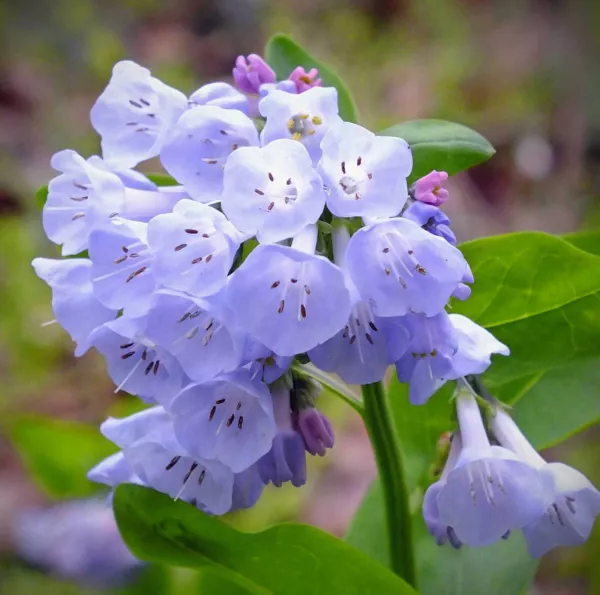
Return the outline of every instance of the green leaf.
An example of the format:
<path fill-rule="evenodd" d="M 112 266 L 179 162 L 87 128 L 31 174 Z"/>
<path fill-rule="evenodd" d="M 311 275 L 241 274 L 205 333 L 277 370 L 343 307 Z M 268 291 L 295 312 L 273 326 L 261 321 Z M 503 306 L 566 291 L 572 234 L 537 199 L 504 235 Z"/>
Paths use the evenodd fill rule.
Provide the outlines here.
<path fill-rule="evenodd" d="M 258 533 L 245 533 L 237 531 L 216 518 L 201 513 L 186 503 L 172 500 L 167 496 L 143 487 L 131 485 L 122 485 L 117 488 L 115 498 L 115 513 L 122 536 L 134 554 L 143 559 L 179 566 L 197 568 L 216 568 L 225 572 L 254 593 L 296 595 L 305 595 L 310 588 L 322 593 L 367 594 L 393 593 L 399 595 L 416 593 L 387 569 L 338 539 L 311 526 L 294 524 L 280 524 Z"/>
<path fill-rule="evenodd" d="M 350 92 L 341 78 L 329 67 L 315 58 L 288 36 L 284 34 L 275 34 L 268 42 L 265 49 L 265 59 L 274 70 L 279 80 L 287 79 L 292 71 L 298 66 L 303 66 L 307 71 L 314 67 L 318 69 L 323 86 L 334 86 L 338 92 L 339 113 L 343 120 L 356 123 L 358 117 L 356 107 Z"/>
<path fill-rule="evenodd" d="M 171 176 L 167 174 L 163 173 L 145 173 L 144 175 L 152 182 L 158 186 L 175 186 L 179 185 L 177 181 Z"/>
<path fill-rule="evenodd" d="M 455 428 L 448 398 L 452 388 L 437 393 L 426 406 L 414 406 L 409 403 L 406 385 L 399 383 L 395 377 L 391 383 L 389 395 L 398 434 L 402 438 L 403 450 L 407 465 L 409 486 L 413 503 L 413 530 L 416 553 L 419 594 L 429 595 L 519 595 L 532 580 L 537 564 L 526 552 L 522 535 L 511 535 L 509 539 L 487 548 L 472 548 L 464 547 L 458 551 L 448 546 L 438 547 L 431 536 L 427 533 L 421 517 L 421 502 L 424 491 L 431 481 L 436 458 L 436 445 L 442 433 Z M 354 518 L 347 536 L 347 541 L 387 566 L 386 535 L 380 482 L 375 480 Z"/>
<path fill-rule="evenodd" d="M 88 497 L 98 492 L 98 485 L 87 480 L 86 475 L 89 470 L 104 458 L 116 451 L 114 445 L 104 439 L 97 428 L 79 423 L 37 416 L 28 416 L 5 421 L 3 427 L 36 482 L 50 497 L 59 498 Z"/>
<path fill-rule="evenodd" d="M 495 149 L 483 136 L 467 127 L 459 124 L 442 120 L 428 119 L 409 121 L 395 125 L 380 132 L 379 135 L 400 137 L 407 141 L 412 148 L 413 160 L 413 168 L 408 182 L 412 182 L 433 170 L 444 171 L 451 175 L 464 171 L 489 159 L 494 155 Z"/>
<path fill-rule="evenodd" d="M 600 255 L 600 230 L 587 230 L 585 231 L 576 232 L 563 235 L 562 239 L 568 242 L 582 250 L 596 255 Z"/>
<path fill-rule="evenodd" d="M 44 206 L 46 202 L 48 193 L 48 185 L 43 185 L 36 191 L 35 198 L 35 204 L 37 208 L 41 210 Z"/>
<path fill-rule="evenodd" d="M 334 394 L 342 399 L 356 411 L 362 415 L 362 404 L 356 393 L 336 376 L 324 372 L 311 363 L 301 364 L 295 361 L 292 365 L 293 370 L 300 375 L 312 378 L 323 385 Z"/>
<path fill-rule="evenodd" d="M 525 232 L 481 239 L 463 244 L 461 248 L 473 271 L 476 280 L 471 298 L 464 302 L 453 301 L 453 312 L 466 315 L 488 329 L 511 349 L 510 358 L 496 357 L 486 377 L 491 384 L 497 386 L 519 377 L 600 357 L 600 318 L 598 311 L 600 296 L 600 256 L 585 252 L 560 238 L 538 232 Z"/>

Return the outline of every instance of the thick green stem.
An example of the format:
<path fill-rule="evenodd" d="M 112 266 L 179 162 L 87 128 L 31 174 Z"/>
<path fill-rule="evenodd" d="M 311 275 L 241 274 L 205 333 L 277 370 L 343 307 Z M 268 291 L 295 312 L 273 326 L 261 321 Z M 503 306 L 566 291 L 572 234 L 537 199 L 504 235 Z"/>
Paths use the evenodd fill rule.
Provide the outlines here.
<path fill-rule="evenodd" d="M 386 515 L 390 562 L 392 570 L 412 586 L 416 586 L 416 577 L 412 535 L 412 522 L 409 504 L 409 497 L 405 475 L 404 461 L 400 448 L 400 442 L 394 427 L 383 384 L 379 382 L 362 386 L 364 409 L 364 419 L 375 454 L 383 496 Z"/>

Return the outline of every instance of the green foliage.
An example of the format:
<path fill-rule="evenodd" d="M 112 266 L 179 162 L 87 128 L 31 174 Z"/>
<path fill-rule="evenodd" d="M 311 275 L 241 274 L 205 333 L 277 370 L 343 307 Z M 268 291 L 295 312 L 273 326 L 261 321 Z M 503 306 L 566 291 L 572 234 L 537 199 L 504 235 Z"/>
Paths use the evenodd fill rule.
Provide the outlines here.
<path fill-rule="evenodd" d="M 409 594 L 415 592 L 388 570 L 345 543 L 313 527 L 294 524 L 280 524 L 258 533 L 243 533 L 235 530 L 213 517 L 201 513 L 186 503 L 173 501 L 167 496 L 139 486 L 123 485 L 117 489 L 115 497 L 115 514 L 123 537 L 134 554 L 143 559 L 183 567 L 221 569 L 231 579 L 252 593 L 305 594 L 310 587 L 322 592 L 351 594 L 388 593 Z"/>
<path fill-rule="evenodd" d="M 5 420 L 4 427 L 10 439 L 36 482 L 50 497 L 59 498 L 88 497 L 98 492 L 98 485 L 88 481 L 86 475 L 89 470 L 104 458 L 116 451 L 115 446 L 103 438 L 97 428 L 79 423 L 37 416 L 26 416 L 12 420 Z"/>
<path fill-rule="evenodd" d="M 265 49 L 265 59 L 274 70 L 279 80 L 287 79 L 291 72 L 298 66 L 303 66 L 307 71 L 315 66 L 319 71 L 319 76 L 323 82 L 323 86 L 334 86 L 338 92 L 339 114 L 345 121 L 356 122 L 358 118 L 357 110 L 350 91 L 337 73 L 307 52 L 307 51 L 285 34 L 275 34 L 268 42 Z"/>
<path fill-rule="evenodd" d="M 411 145 L 413 157 L 413 168 L 408 182 L 412 182 L 433 170 L 444 171 L 451 175 L 464 171 L 489 159 L 494 155 L 495 151 L 491 144 L 480 134 L 463 125 L 442 120 L 427 119 L 402 122 L 378 133 L 385 136 L 394 136 L 402 138 Z"/>
<path fill-rule="evenodd" d="M 145 173 L 144 175 L 151 181 L 160 187 L 163 186 L 171 186 L 178 185 L 178 182 L 171 176 L 167 174 L 163 173 Z"/>

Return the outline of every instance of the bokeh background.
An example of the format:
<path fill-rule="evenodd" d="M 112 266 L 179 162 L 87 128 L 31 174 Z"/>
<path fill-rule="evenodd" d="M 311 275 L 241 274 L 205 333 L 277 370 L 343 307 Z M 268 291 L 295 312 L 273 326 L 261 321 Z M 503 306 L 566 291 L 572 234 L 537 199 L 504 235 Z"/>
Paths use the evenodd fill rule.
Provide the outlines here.
<path fill-rule="evenodd" d="M 430 117 L 459 121 L 484 134 L 497 149 L 497 155 L 489 162 L 450 180 L 447 209 L 460 240 L 523 229 L 562 233 L 600 225 L 600 35 L 600 3 L 593 0 L 93 0 L 0 0 L 0 590 L 11 595 L 81 593 L 90 589 L 65 582 L 28 567 L 16 557 L 10 528 L 21 509 L 51 501 L 32 479 L 11 438 L 11 421 L 32 412 L 96 425 L 108 415 L 128 410 L 127 398 L 115 394 L 96 353 L 75 361 L 68 337 L 56 326 L 41 326 L 52 317 L 49 291 L 28 266 L 34 255 L 57 256 L 58 250 L 44 238 L 34 197 L 36 188 L 52 178 L 48 160 L 58 150 L 71 147 L 84 155 L 98 152 L 100 145 L 89 123 L 89 108 L 108 80 L 114 61 L 129 57 L 150 68 L 156 76 L 187 93 L 214 79 L 229 80 L 236 55 L 259 52 L 272 32 L 287 32 L 317 56 L 335 67 L 354 92 L 364 124 L 375 131 L 403 120 Z M 280 520 L 302 520 L 341 535 L 376 471 L 360 420 L 337 400 L 327 399 L 319 404 L 335 421 L 337 446 L 325 460 L 311 461 L 311 479 L 303 489 L 270 490 L 257 508 L 231 520 L 239 527 L 255 530 Z M 533 591 L 546 595 L 600 593 L 600 530 L 598 526 L 588 546 L 554 553 L 541 563 Z M 594 428 L 560 446 L 561 459 L 575 464 L 600 484 L 600 432 Z M 144 593 L 162 592 L 156 584 Z M 32 439 L 45 440 L 41 432 Z"/>

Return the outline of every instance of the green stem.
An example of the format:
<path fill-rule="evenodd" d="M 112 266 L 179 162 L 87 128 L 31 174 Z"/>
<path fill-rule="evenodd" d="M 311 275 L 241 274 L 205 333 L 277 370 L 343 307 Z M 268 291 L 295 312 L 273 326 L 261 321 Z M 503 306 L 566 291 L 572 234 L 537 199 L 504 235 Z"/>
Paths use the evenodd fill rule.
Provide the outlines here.
<path fill-rule="evenodd" d="M 386 515 L 388 540 L 391 569 L 399 576 L 412 586 L 416 587 L 416 577 L 412 535 L 412 521 L 409 503 L 409 495 L 406 482 L 404 462 L 400 447 L 400 442 L 393 423 L 383 383 L 379 382 L 362 386 L 364 409 L 364 419 L 375 454 L 383 496 Z"/>

